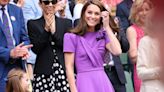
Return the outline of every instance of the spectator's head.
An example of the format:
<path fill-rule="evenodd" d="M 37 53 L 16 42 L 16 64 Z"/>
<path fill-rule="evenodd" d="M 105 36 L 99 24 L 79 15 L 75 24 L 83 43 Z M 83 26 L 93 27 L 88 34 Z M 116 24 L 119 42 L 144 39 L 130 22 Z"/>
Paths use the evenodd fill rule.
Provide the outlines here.
<path fill-rule="evenodd" d="M 102 3 L 98 0 L 90 0 L 88 1 L 84 4 L 84 5 L 82 9 L 81 16 L 81 17 L 75 28 L 76 29 L 71 30 L 71 32 L 72 32 L 79 35 L 84 35 L 89 28 L 90 30 L 90 28 L 96 31 L 100 30 L 100 29 L 102 26 L 102 19 L 101 15 L 102 11 L 107 11 L 104 7 Z M 117 31 L 117 33 L 119 29 L 117 25 L 114 21 L 109 11 L 109 18 L 110 16 L 109 20 L 110 18 L 109 24 L 111 27 L 113 31 Z"/>
<path fill-rule="evenodd" d="M 28 77 L 27 76 L 26 72 L 18 68 L 15 68 L 11 70 L 8 74 L 7 79 L 6 92 L 29 92 L 30 90 L 30 82 Z"/>
<path fill-rule="evenodd" d="M 53 3 L 57 3 L 58 0 L 39 0 L 40 3 L 43 3 L 41 2 L 45 3 L 46 1 L 46 5 L 50 3 L 50 2 Z"/>
<path fill-rule="evenodd" d="M 132 22 L 139 25 L 142 25 L 146 22 L 144 22 L 146 18 L 146 17 L 149 12 L 153 7 L 153 5 L 151 1 L 149 0 L 136 0 L 133 4 L 130 12 L 130 16 L 129 17 Z"/>
<path fill-rule="evenodd" d="M 104 9 L 103 5 L 101 4 L 102 3 L 97 0 L 92 0 L 94 1 L 91 0 L 87 2 L 84 6 L 82 10 L 81 17 L 83 22 L 84 22 L 90 27 L 94 27 L 99 24 L 100 24 L 101 18 L 101 13 Z"/>
<path fill-rule="evenodd" d="M 77 26 L 74 31 L 73 29 L 72 31 L 80 35 L 84 35 L 88 29 L 88 28 L 92 28 L 96 30 L 97 31 L 100 29 L 101 25 L 101 13 L 104 9 L 103 5 L 102 4 L 99 0 L 91 0 L 87 1 L 83 7 L 81 14 L 81 17 Z"/>
<path fill-rule="evenodd" d="M 4 6 L 8 4 L 10 0 L 0 0 L 0 5 Z"/>
<path fill-rule="evenodd" d="M 55 6 L 57 2 L 57 0 L 40 0 L 40 5 L 43 11 L 43 13 L 47 14 L 52 13 L 50 14 L 55 14 Z"/>

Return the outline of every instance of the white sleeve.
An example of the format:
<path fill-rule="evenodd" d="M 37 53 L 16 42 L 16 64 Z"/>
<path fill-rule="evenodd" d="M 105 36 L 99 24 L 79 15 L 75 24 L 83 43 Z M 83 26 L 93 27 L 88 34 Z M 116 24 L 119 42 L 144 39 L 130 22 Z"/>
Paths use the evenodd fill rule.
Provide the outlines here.
<path fill-rule="evenodd" d="M 159 77 L 160 67 L 154 64 L 158 61 L 156 60 L 155 60 L 152 58 L 157 52 L 152 49 L 151 48 L 151 42 L 150 42 L 146 39 L 142 38 L 144 39 L 141 39 L 138 49 L 138 53 L 137 64 L 137 71 L 138 75 L 141 80 L 145 80 L 158 79 Z M 152 63 L 154 67 L 150 67 L 150 66 Z M 152 53 L 150 53 L 150 52 L 151 49 L 151 52 L 154 52 Z"/>
<path fill-rule="evenodd" d="M 73 20 L 79 19 L 81 16 L 81 12 L 84 5 L 82 4 L 76 4 L 74 8 L 73 13 L 74 17 L 73 15 Z"/>

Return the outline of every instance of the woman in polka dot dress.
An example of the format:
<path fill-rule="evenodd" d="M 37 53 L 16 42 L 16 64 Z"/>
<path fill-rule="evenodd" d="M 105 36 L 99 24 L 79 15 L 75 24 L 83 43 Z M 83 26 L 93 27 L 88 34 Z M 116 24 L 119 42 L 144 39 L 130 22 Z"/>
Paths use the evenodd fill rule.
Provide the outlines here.
<path fill-rule="evenodd" d="M 31 42 L 34 45 L 32 49 L 37 55 L 36 63 L 35 66 L 34 71 L 33 90 L 35 92 L 70 92 L 69 90 L 69 86 L 67 80 L 65 72 L 64 58 L 63 51 L 63 37 L 65 32 L 70 29 L 72 24 L 71 21 L 71 20 L 59 18 L 54 16 L 55 12 L 58 11 L 57 9 L 63 8 L 56 4 L 57 2 L 57 0 L 40 0 L 40 5 L 43 10 L 43 17 L 42 17 L 39 19 L 34 20 L 30 20 L 27 25 Z"/>

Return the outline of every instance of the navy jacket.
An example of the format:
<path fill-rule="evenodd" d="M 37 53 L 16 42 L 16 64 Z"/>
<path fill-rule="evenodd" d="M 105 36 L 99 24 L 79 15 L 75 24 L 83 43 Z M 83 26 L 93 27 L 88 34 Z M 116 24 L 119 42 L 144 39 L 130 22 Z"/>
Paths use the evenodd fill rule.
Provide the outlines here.
<path fill-rule="evenodd" d="M 7 39 L 4 33 L 5 32 L 2 24 L 2 22 L 0 19 L 0 81 L 4 81 L 4 80 L 6 77 L 10 69 L 12 69 L 14 67 L 24 67 L 21 65 L 25 65 L 24 64 L 21 59 L 16 59 L 14 63 L 12 62 L 13 60 L 10 56 L 10 50 L 12 50 L 7 47 Z M 22 42 L 26 43 L 24 44 L 28 44 L 30 43 L 27 33 L 27 31 L 25 31 L 25 28 L 23 14 L 21 8 L 18 7 L 14 5 L 10 4 L 7 5 L 8 12 L 11 22 L 13 29 L 13 36 L 15 40 L 16 44 L 14 45 L 16 46 Z"/>

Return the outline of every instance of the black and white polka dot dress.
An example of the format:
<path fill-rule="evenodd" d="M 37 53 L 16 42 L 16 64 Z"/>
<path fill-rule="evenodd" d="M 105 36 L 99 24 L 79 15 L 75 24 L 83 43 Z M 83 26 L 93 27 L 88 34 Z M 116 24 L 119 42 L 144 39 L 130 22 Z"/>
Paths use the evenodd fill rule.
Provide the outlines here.
<path fill-rule="evenodd" d="M 39 75 L 41 74 L 37 75 L 39 74 L 34 74 L 33 89 L 34 89 L 33 92 L 70 92 L 69 87 L 69 85 L 67 81 L 65 72 L 62 66 L 58 61 L 58 58 L 56 54 L 56 50 L 54 48 L 53 51 L 55 56 L 54 61 L 52 67 L 52 69 L 55 71 L 50 75 L 45 75 L 43 74 Z M 53 46 L 53 43 L 52 44 Z"/>

